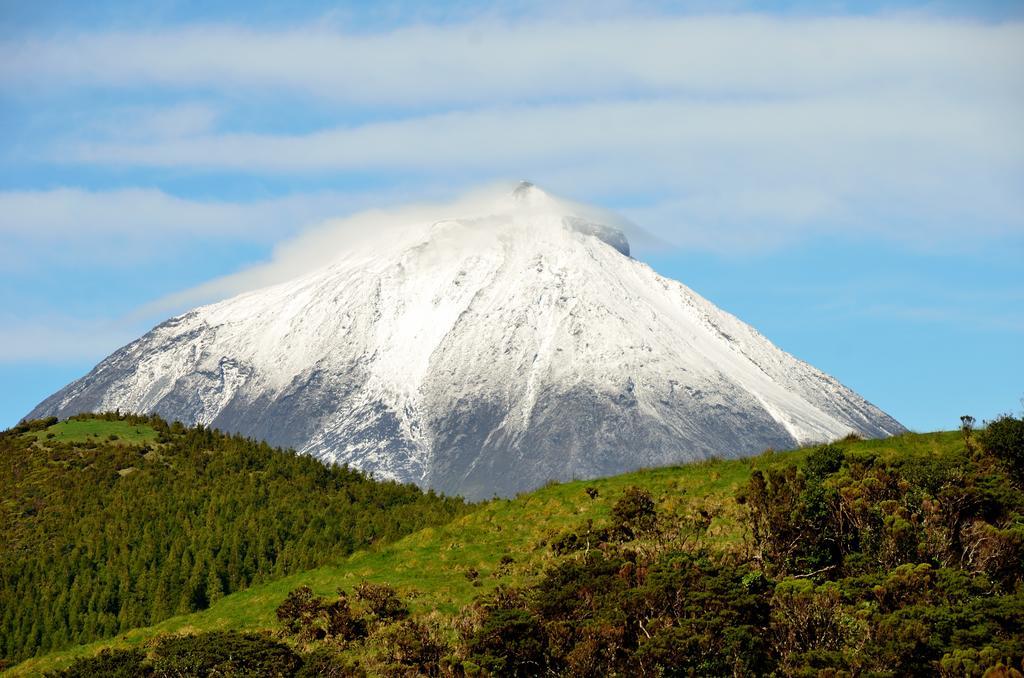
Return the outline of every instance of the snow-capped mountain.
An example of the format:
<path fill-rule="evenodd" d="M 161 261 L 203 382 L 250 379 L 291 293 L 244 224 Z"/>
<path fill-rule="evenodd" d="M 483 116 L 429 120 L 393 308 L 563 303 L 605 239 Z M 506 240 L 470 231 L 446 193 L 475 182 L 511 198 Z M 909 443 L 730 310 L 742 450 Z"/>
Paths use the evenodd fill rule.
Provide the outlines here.
<path fill-rule="evenodd" d="M 750 326 L 629 256 L 629 243 L 621 231 L 525 182 L 478 213 L 388 230 L 340 253 L 331 264 L 288 282 L 246 293 L 172 318 L 101 362 L 87 375 L 42 402 L 29 417 L 109 410 L 156 412 L 167 418 L 235 431 L 391 478 L 474 498 L 514 494 L 553 479 L 585 478 L 717 456 L 733 457 L 856 433 L 874 438 L 904 431 L 899 423 L 832 378 L 779 349 Z"/>

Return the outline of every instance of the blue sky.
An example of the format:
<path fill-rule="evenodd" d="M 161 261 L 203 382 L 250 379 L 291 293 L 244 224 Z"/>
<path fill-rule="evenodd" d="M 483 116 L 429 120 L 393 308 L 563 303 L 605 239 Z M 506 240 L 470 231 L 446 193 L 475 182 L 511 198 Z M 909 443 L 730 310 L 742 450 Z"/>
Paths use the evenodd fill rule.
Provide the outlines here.
<path fill-rule="evenodd" d="M 332 3 L 186 2 L 66 2 L 0 2 L 0 426 L 14 425 L 34 404 L 161 319 L 218 294 L 216 280 L 270 260 L 324 220 L 371 208 L 450 199 L 493 181 L 528 178 L 554 194 L 615 209 L 656 237 L 638 256 L 754 325 L 778 345 L 830 373 L 917 431 L 954 427 L 964 412 L 982 419 L 1022 408 L 1024 373 L 1024 3 L 619 3 Z"/>

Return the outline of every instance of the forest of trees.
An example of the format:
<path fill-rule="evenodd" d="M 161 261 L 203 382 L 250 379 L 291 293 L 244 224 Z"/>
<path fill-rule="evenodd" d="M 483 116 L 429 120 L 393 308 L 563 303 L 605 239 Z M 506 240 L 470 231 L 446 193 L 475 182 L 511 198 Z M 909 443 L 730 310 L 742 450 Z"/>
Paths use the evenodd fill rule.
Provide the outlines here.
<path fill-rule="evenodd" d="M 131 424 L 157 433 L 144 443 L 130 443 L 114 435 L 67 443 L 43 432 L 57 420 L 26 422 L 0 435 L 0 656 L 0 665 L 54 649 L 109 636 L 177 614 L 203 609 L 220 597 L 253 584 L 324 564 L 377 542 L 390 541 L 426 526 L 445 523 L 467 509 L 463 502 L 395 483 L 374 481 L 351 469 L 325 466 L 318 460 L 205 428 L 188 428 L 152 417 L 112 414 L 83 417 Z"/>
<path fill-rule="evenodd" d="M 1004 416 L 978 437 L 967 427 L 961 454 L 888 458 L 829 445 L 766 473 L 755 471 L 737 496 L 745 513 L 745 537 L 740 549 L 722 549 L 701 537 L 709 522 L 699 511 L 691 520 L 668 519 L 645 488 L 629 487 L 616 499 L 607 525 L 583 524 L 548 543 L 553 562 L 535 583 L 521 588 L 499 585 L 454 616 L 416 615 L 389 585 L 361 583 L 331 599 L 318 598 L 306 586 L 291 591 L 278 608 L 279 631 L 263 635 L 218 632 L 159 640 L 149 651 L 124 649 L 77 661 L 64 675 L 172 676 L 177 675 L 386 676 L 772 676 L 899 676 L 918 675 L 1020 678 L 1024 660 L 1024 497 L 1020 462 L 1024 448 L 1024 420 Z"/>

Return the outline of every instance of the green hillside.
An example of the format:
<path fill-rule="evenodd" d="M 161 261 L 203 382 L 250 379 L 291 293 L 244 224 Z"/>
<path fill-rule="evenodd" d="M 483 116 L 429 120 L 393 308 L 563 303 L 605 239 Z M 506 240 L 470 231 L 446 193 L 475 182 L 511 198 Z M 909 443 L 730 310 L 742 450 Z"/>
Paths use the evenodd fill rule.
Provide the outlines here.
<path fill-rule="evenodd" d="M 445 523 L 466 510 L 463 502 L 427 494 L 412 486 L 375 482 L 361 474 L 235 436 L 168 423 L 156 417 L 105 415 L 27 423 L 0 434 L 0 581 L 0 657 L 9 662 L 51 650 L 114 635 L 179 614 L 200 610 L 245 587 L 334 561 L 370 544 L 385 543 L 426 526 Z"/>
<path fill-rule="evenodd" d="M 165 662 L 153 640 L 168 634 L 273 630 L 312 665 L 326 653 L 350 675 L 354 662 L 373 674 L 473 675 L 482 671 L 529 675 L 540 666 L 569 675 L 628 674 L 646 666 L 681 666 L 698 654 L 704 663 L 693 665 L 695 675 L 715 675 L 727 655 L 731 666 L 790 675 L 817 675 L 816 665 L 861 673 L 871 666 L 901 670 L 890 656 L 906 656 L 904 668 L 947 666 L 950 675 L 976 675 L 1001 661 L 1021 661 L 1024 612 L 1020 578 L 1024 568 L 1024 504 L 1001 464 L 957 432 L 902 436 L 882 441 L 844 441 L 832 446 L 645 471 L 601 480 L 553 485 L 512 500 L 491 500 L 444 525 L 425 528 L 389 544 L 380 544 L 329 564 L 262 583 L 216 600 L 205 610 L 182 615 L 102 641 L 32 659 L 14 668 L 11 675 L 30 675 L 64 667 L 103 648 L 139 648 Z M 344 591 L 343 608 L 310 608 L 317 620 L 350 608 L 370 635 L 346 637 L 297 625 L 285 636 L 276 611 L 292 590 L 306 584 L 326 603 Z M 377 613 L 368 583 L 392 586 L 412 616 L 403 620 Z M 701 574 L 688 584 L 673 582 L 675 600 L 703 600 L 693 619 L 677 603 L 663 609 L 664 590 L 651 587 L 690 569 Z M 788 629 L 778 611 L 800 611 L 834 618 L 823 627 Z M 524 637 L 547 637 L 544 651 L 504 656 L 524 627 Z M 412 633 L 419 655 L 435 645 L 437 656 L 426 663 L 396 651 Z M 694 582 L 721 582 L 721 591 L 680 593 Z M 931 592 L 926 600 L 895 592 L 899 583 Z M 873 634 L 881 650 L 850 645 Z M 808 637 L 824 634 L 828 646 L 806 646 Z M 718 626 L 710 629 L 695 622 L 706 614 Z M 754 610 L 764 618 L 736 620 Z M 829 641 L 827 624 L 841 630 Z M 719 637 L 741 644 L 730 650 Z M 956 502 L 959 513 L 952 515 L 945 507 Z M 784 630 L 798 640 L 786 645 Z M 492 631 L 501 643 L 487 645 Z M 653 500 L 647 517 L 644 496 Z M 955 610 L 971 609 L 970 620 Z"/>

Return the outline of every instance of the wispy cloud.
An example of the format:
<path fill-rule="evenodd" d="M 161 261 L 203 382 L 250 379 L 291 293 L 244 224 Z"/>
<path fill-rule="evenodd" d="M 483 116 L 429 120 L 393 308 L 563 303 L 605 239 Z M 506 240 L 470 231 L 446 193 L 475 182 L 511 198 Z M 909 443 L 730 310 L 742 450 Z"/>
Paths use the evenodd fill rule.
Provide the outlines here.
<path fill-rule="evenodd" d="M 877 304 L 860 309 L 861 314 L 926 324 L 941 324 L 961 327 L 968 325 L 974 330 L 1003 333 L 1007 332 L 1024 333 L 1024 319 L 1004 313 L 953 306 L 920 306 L 893 304 Z"/>
<path fill-rule="evenodd" d="M 203 102 L 183 102 L 166 106 L 140 105 L 115 106 L 94 111 L 89 119 L 82 124 L 81 134 L 100 138 L 125 139 L 148 142 L 155 140 L 165 141 L 201 135 L 212 131 L 220 114 L 219 108 Z"/>
<path fill-rule="evenodd" d="M 634 161 L 645 158 L 657 163 L 659 171 L 672 166 L 696 174 L 699 161 L 720 157 L 733 167 L 736 153 L 762 161 L 744 170 L 767 172 L 764 162 L 790 163 L 780 151 L 839 173 L 848 168 L 834 162 L 836 153 L 860 163 L 889 146 L 892 153 L 925 150 L 941 139 L 949 153 L 1014 166 L 1024 150 L 1024 136 L 1016 134 L 1015 109 L 998 110 L 985 103 L 885 92 L 868 100 L 854 96 L 713 102 L 669 99 L 550 105 L 452 112 L 327 129 L 304 134 L 219 134 L 151 143 L 82 143 L 72 150 L 71 160 L 88 163 L 228 169 L 245 172 L 280 172 L 373 169 L 442 169 L 504 166 L 526 162 L 618 157 Z"/>
<path fill-rule="evenodd" d="M 45 239 L 76 237 L 91 238 L 107 235 L 148 238 L 165 234 L 276 238 L 315 219 L 320 219 L 359 204 L 366 197 L 327 192 L 254 201 L 246 203 L 220 200 L 203 200 L 182 198 L 157 189 L 119 189 L 107 191 L 90 191 L 73 188 L 59 188 L 48 190 L 0 192 L 0 234 Z"/>
<path fill-rule="evenodd" d="M 27 363 L 36 361 L 51 364 L 72 364 L 85 360 L 94 360 L 131 340 L 145 327 L 119 320 L 87 318 L 55 314 L 33 317 L 0 316 L 0 363 Z"/>
<path fill-rule="evenodd" d="M 999 25 L 920 18 L 774 18 L 757 15 L 650 17 L 621 16 L 597 21 L 563 20 L 510 21 L 481 18 L 456 24 L 412 26 L 378 33 L 347 32 L 319 24 L 283 30 L 256 30 L 226 25 L 193 26 L 164 31 L 106 32 L 7 41 L 0 45 L 0 78 L 6 82 L 44 88 L 48 86 L 282 88 L 340 101 L 378 105 L 438 104 L 446 107 L 484 102 L 520 102 L 528 99 L 676 93 L 716 94 L 757 93 L 768 95 L 871 89 L 887 84 L 938 89 L 951 82 L 976 90 L 1009 89 L 1019 84 L 1010 65 L 1020 59 L 1023 28 L 1018 22 Z"/>
<path fill-rule="evenodd" d="M 0 192 L 0 237 L 20 254 L 0 261 L 0 273 L 16 270 L 38 270 L 63 263 L 84 262 L 116 267 L 148 265 L 148 261 L 166 259 L 168 244 L 186 248 L 212 242 L 270 245 L 288 239 L 329 218 L 397 201 L 396 189 L 341 192 L 334 191 L 304 192 L 260 200 L 240 201 L 183 198 L 157 189 L 118 189 L 106 191 L 86 191 L 74 187 L 45 190 Z M 437 188 L 429 184 L 420 187 L 421 195 L 429 196 Z"/>

